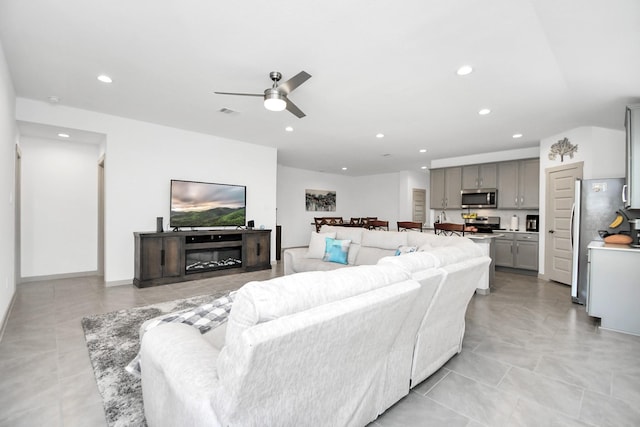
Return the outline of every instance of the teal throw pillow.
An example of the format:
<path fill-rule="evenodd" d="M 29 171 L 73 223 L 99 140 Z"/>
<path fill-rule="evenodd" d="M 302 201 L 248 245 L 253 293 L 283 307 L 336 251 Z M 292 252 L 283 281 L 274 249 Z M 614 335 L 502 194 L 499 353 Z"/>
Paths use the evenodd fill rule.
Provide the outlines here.
<path fill-rule="evenodd" d="M 337 240 L 330 237 L 325 238 L 326 245 L 323 260 L 324 261 L 339 263 L 347 265 L 348 261 L 348 252 L 351 240 Z"/>

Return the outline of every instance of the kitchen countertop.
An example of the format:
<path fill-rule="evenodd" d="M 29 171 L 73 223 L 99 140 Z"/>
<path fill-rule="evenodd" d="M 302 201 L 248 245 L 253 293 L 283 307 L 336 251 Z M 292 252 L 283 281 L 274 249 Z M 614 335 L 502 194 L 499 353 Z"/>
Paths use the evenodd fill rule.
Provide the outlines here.
<path fill-rule="evenodd" d="M 608 250 L 621 251 L 640 252 L 640 248 L 632 247 L 630 245 L 620 244 L 605 243 L 604 241 L 591 241 L 588 246 L 588 249 L 597 249 Z"/>
<path fill-rule="evenodd" d="M 497 232 L 502 233 L 527 233 L 534 234 L 538 234 L 540 233 L 535 231 L 517 230 L 496 230 Z"/>
<path fill-rule="evenodd" d="M 485 240 L 502 237 L 505 235 L 501 232 L 497 233 L 496 232 L 492 233 L 479 233 L 465 234 L 464 238 L 465 237 L 467 237 L 473 240 Z"/>

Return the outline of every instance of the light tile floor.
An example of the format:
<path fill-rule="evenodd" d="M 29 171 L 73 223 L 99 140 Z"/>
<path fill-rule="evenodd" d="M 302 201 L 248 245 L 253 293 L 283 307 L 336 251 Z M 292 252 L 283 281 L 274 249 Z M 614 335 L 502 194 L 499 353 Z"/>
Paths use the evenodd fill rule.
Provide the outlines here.
<path fill-rule="evenodd" d="M 569 287 L 527 276 L 497 271 L 496 284 L 489 296 L 474 296 L 469 306 L 463 351 L 375 421 L 374 427 L 418 426 L 640 426 L 640 338 L 598 329 L 596 322 L 585 314 L 584 307 L 570 303 Z M 84 316 L 208 293 L 224 289 L 234 289 L 251 280 L 262 280 L 282 274 L 282 265 L 277 265 L 271 270 L 143 289 L 127 286 L 105 288 L 97 277 L 59 280 L 18 285 L 17 295 L 0 346 L 0 426 L 105 426 L 104 414 L 88 357 L 80 321 Z"/>

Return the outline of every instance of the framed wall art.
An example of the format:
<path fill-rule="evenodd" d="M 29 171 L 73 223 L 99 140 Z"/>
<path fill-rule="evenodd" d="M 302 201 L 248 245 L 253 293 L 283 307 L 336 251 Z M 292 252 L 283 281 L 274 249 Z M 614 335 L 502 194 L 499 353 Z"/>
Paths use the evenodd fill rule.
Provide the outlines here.
<path fill-rule="evenodd" d="M 320 211 L 324 212 L 336 210 L 336 191 L 326 190 L 305 189 L 305 197 L 306 211 Z"/>

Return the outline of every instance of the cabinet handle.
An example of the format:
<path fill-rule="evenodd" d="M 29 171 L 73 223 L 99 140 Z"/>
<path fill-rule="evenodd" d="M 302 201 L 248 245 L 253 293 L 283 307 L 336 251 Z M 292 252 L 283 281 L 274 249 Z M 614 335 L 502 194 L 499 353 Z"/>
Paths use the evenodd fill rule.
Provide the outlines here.
<path fill-rule="evenodd" d="M 519 243 L 516 243 L 516 254 L 520 253 L 519 252 Z"/>
<path fill-rule="evenodd" d="M 261 248 L 261 247 L 260 243 L 257 243 L 257 256 L 260 256 Z"/>
<path fill-rule="evenodd" d="M 627 203 L 627 189 L 628 187 L 626 183 L 622 188 L 622 201 L 623 203 Z"/>
<path fill-rule="evenodd" d="M 484 186 L 483 185 L 483 179 L 480 179 L 479 184 L 480 187 Z"/>
<path fill-rule="evenodd" d="M 165 265 L 165 251 L 163 248 L 161 251 L 161 256 L 160 265 L 163 266 Z"/>
<path fill-rule="evenodd" d="M 522 206 L 524 203 L 524 197 L 521 197 L 521 202 L 520 202 Z"/>
<path fill-rule="evenodd" d="M 515 205 L 519 204 L 518 203 L 518 197 L 516 197 L 515 200 Z"/>

